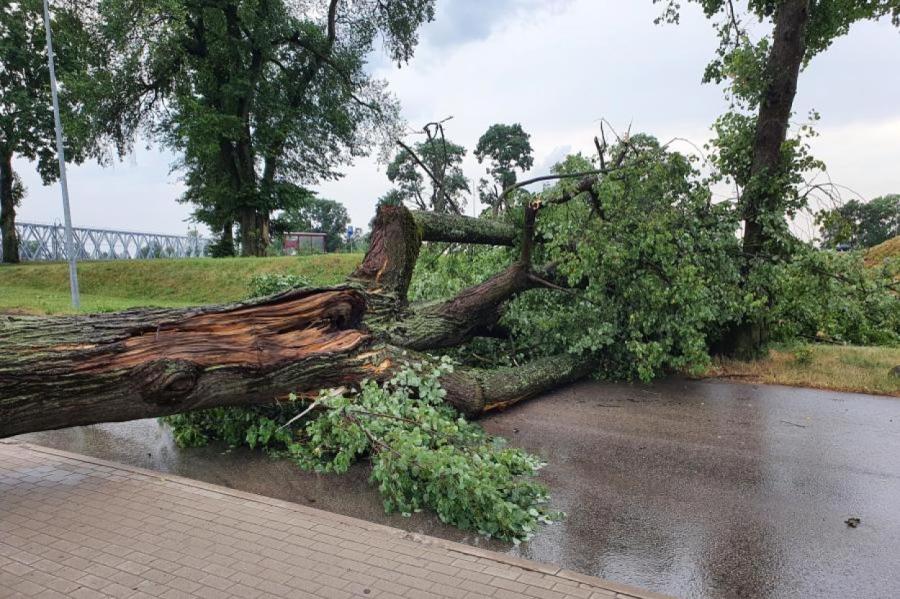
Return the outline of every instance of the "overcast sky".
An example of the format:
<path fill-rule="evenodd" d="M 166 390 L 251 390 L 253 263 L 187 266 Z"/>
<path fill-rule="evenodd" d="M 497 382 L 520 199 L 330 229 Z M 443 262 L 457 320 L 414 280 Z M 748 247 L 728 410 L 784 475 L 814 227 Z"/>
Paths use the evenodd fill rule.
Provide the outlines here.
<path fill-rule="evenodd" d="M 519 123 L 531 134 L 535 155 L 534 175 L 545 174 L 550 166 L 570 151 L 590 151 L 602 118 L 619 128 L 652 133 L 662 140 L 685 138 L 700 146 L 709 138 L 709 125 L 726 108 L 720 88 L 700 83 L 702 73 L 717 44 L 713 28 L 691 4 L 684 12 L 680 26 L 657 26 L 652 23 L 660 8 L 648 0 L 438 0 L 437 19 L 422 30 L 421 42 L 411 63 L 400 70 L 377 56 L 370 66 L 375 75 L 388 80 L 411 127 L 450 116 L 447 135 L 470 150 L 465 165 L 466 175 L 474 180 L 484 173 L 470 153 L 480 135 L 494 122 Z M 868 199 L 900 189 L 900 34 L 886 22 L 859 24 L 802 73 L 795 107 L 799 116 L 814 108 L 822 114 L 813 148 L 816 155 L 827 163 L 830 178 Z M 183 189 L 177 174 L 168 172 L 173 156 L 143 145 L 123 162 L 104 169 L 92 164 L 69 168 L 73 220 L 76 225 L 171 233 L 186 232 L 190 208 L 175 202 Z M 375 201 L 390 187 L 382 166 L 373 159 L 359 159 L 342 180 L 319 186 L 321 194 L 344 203 L 355 225 L 365 227 L 374 212 Z M 62 213 L 58 186 L 43 187 L 32 166 L 21 160 L 15 164 L 30 190 L 18 213 L 22 221 L 59 222 Z M 679 149 L 692 151 L 686 142 Z"/>

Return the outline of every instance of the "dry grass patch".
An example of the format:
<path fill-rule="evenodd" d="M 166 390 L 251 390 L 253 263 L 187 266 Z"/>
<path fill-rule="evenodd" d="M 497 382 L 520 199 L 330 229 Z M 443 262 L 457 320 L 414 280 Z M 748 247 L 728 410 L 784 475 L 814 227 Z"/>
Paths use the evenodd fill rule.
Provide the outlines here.
<path fill-rule="evenodd" d="M 705 375 L 711 377 L 730 378 L 751 383 L 774 384 L 886 395 L 900 397 L 900 378 L 889 373 L 893 367 L 900 365 L 900 348 L 851 346 L 812 345 L 772 348 L 766 358 L 751 362 L 722 359 L 717 359 Z"/>
<path fill-rule="evenodd" d="M 864 260 L 867 267 L 879 267 L 891 262 L 891 268 L 897 268 L 900 260 L 900 236 L 897 236 L 871 248 L 866 252 Z"/>

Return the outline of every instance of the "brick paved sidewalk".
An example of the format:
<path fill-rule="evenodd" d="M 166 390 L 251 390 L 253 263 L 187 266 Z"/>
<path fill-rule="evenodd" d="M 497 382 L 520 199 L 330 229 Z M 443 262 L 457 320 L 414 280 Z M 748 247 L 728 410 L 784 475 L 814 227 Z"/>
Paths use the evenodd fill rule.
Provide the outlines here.
<path fill-rule="evenodd" d="M 290 598 L 401 597 L 411 599 L 437 598 L 563 598 L 660 597 L 646 592 L 550 566 L 511 557 L 252 494 L 49 449 L 0 440 L 0 597 L 111 597 L 185 599 L 208 598 Z"/>

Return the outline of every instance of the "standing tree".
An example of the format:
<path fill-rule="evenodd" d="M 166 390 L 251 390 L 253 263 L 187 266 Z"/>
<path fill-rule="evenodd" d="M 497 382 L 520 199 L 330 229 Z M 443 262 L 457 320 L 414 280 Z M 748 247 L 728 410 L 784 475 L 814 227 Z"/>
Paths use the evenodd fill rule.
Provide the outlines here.
<path fill-rule="evenodd" d="M 328 199 L 316 197 L 314 193 L 308 191 L 305 198 L 294 206 L 283 211 L 274 222 L 274 227 L 278 232 L 299 231 L 307 231 L 325 233 L 325 252 L 335 252 L 343 245 L 343 239 L 350 221 L 346 208 L 338 202 Z"/>
<path fill-rule="evenodd" d="M 526 172 L 532 167 L 534 162 L 529 134 L 524 131 L 520 124 L 516 123 L 511 125 L 501 124 L 493 124 L 479 139 L 474 153 L 480 164 L 488 160 L 487 172 L 493 180 L 480 179 L 479 188 L 481 201 L 489 205 L 494 216 L 509 208 L 509 196 L 503 196 L 503 191 L 517 183 L 517 171 Z M 506 200 L 501 203 L 501 196 Z"/>
<path fill-rule="evenodd" d="M 443 122 L 428 123 L 423 129 L 427 139 L 410 147 L 402 141 L 398 142 L 402 149 L 388 166 L 387 173 L 388 179 L 399 187 L 388 193 L 394 202 L 399 198 L 421 210 L 432 210 L 439 213 L 462 213 L 463 201 L 462 192 L 470 190 L 460 164 L 467 153 L 464 147 L 448 141 L 444 135 Z"/>
<path fill-rule="evenodd" d="M 700 5 L 708 18 L 715 18 L 720 40 L 717 56 L 706 69 L 703 81 L 728 82 L 733 109 L 716 123 L 719 136 L 715 143 L 720 157 L 718 164 L 741 188 L 738 205 L 743 220 L 742 269 L 745 289 L 756 298 L 750 304 L 762 308 L 750 309 L 733 328 L 725 342 L 726 349 L 739 356 L 754 357 L 768 338 L 768 325 L 765 307 L 770 304 L 769 267 L 790 257 L 793 241 L 786 218 L 806 206 L 806 195 L 799 192 L 803 170 L 819 165 L 809 157 L 804 143 L 787 137 L 800 70 L 859 21 L 891 16 L 895 25 L 900 25 L 900 2 L 893 0 L 748 0 L 746 14 L 738 13 L 732 0 L 691 0 Z M 745 17 L 771 23 L 771 33 L 754 42 L 743 23 Z M 661 20 L 678 22 L 680 4 L 675 0 L 653 0 L 667 4 Z"/>
<path fill-rule="evenodd" d="M 819 212 L 816 217 L 816 222 L 820 227 L 823 247 L 833 248 L 841 244 L 847 244 L 853 249 L 863 249 L 872 247 L 896 236 L 900 235 L 900 194 L 890 194 L 865 202 L 851 200 L 837 208 Z"/>
<path fill-rule="evenodd" d="M 15 156 L 36 161 L 38 172 L 46 185 L 58 178 L 54 127 L 44 25 L 41 0 L 21 0 L 0 6 L 0 96 L 0 235 L 2 239 L 2 258 L 5 263 L 19 262 L 18 240 L 15 228 L 15 210 L 24 193 L 14 171 L 12 163 Z M 65 148 L 67 159 L 79 163 L 98 147 L 93 145 L 85 117 L 76 95 L 87 65 L 92 56 L 77 4 L 67 1 L 55 4 L 51 24 L 55 37 L 57 73 L 60 81 L 60 107 L 66 131 Z"/>
<path fill-rule="evenodd" d="M 227 240 L 233 222 L 239 226 L 242 256 L 263 255 L 269 242 L 271 212 L 286 207 L 280 188 L 285 184 L 307 185 L 339 176 L 337 168 L 369 150 L 381 134 L 393 138 L 399 108 L 382 81 L 374 80 L 365 70 L 366 58 L 380 39 L 393 60 L 401 64 L 412 57 L 419 26 L 433 17 L 435 0 L 295 2 L 291 0 L 151 0 L 111 0 L 100 6 L 114 67 L 107 76 L 127 91 L 107 105 L 108 113 L 126 135 L 142 126 L 181 156 L 177 165 L 185 174 L 188 191 L 182 199 L 197 206 L 196 218 L 205 220 Z"/>

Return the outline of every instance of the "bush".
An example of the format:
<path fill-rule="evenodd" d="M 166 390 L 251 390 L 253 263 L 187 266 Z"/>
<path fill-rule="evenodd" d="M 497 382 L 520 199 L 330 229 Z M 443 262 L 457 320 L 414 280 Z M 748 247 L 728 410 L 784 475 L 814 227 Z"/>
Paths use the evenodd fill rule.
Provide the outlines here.
<path fill-rule="evenodd" d="M 800 338 L 808 340 L 861 345 L 900 345 L 900 298 L 892 271 L 887 265 L 876 268 L 865 268 L 862 253 L 840 253 L 835 251 L 808 249 L 798 255 L 789 263 L 774 267 L 770 277 L 773 287 L 773 305 L 769 308 L 773 340 L 788 341 Z"/>
<path fill-rule="evenodd" d="M 266 273 L 252 276 L 249 285 L 250 297 L 258 297 L 270 295 L 297 288 L 303 288 L 312 286 L 311 281 L 303 276 L 291 274 Z"/>

